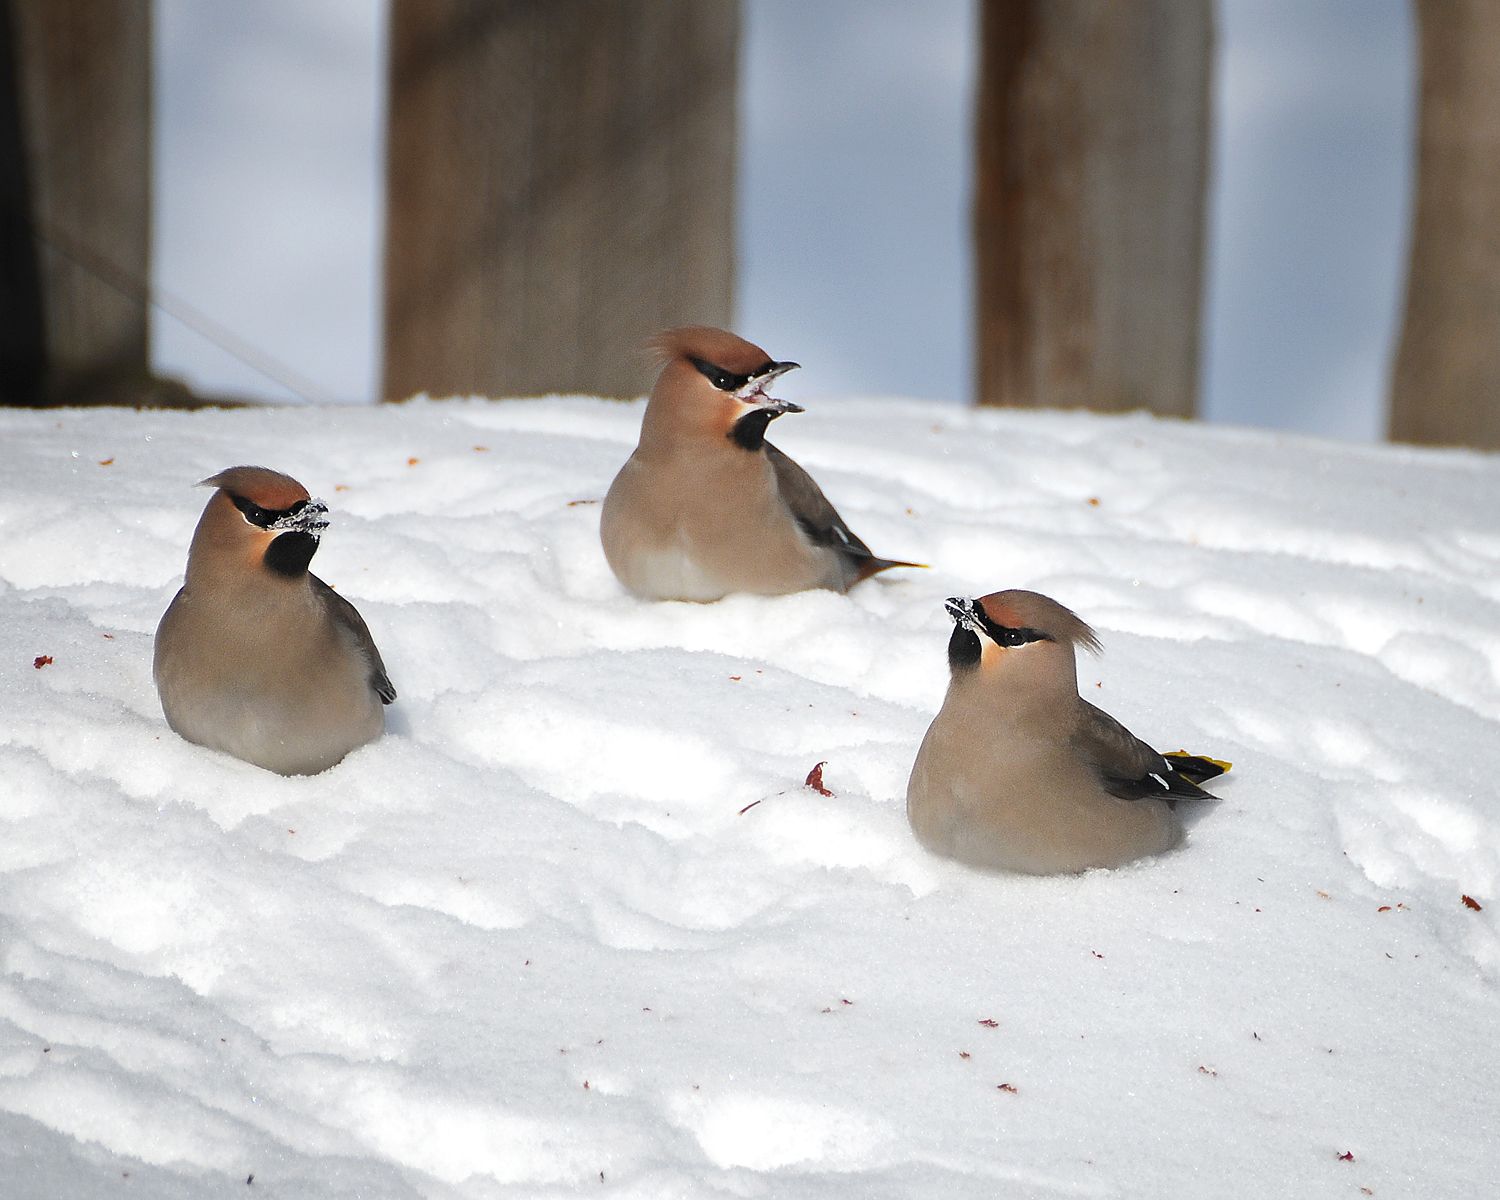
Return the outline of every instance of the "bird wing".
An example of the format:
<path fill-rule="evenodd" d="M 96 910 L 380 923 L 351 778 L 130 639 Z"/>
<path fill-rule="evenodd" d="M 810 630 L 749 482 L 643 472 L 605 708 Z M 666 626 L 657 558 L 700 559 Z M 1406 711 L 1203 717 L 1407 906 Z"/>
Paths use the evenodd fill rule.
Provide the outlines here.
<path fill-rule="evenodd" d="M 917 564 L 880 558 L 850 529 L 810 475 L 794 460 L 769 442 L 764 442 L 764 449 L 775 471 L 779 491 L 805 535 L 815 544 L 833 549 L 855 570 L 854 583 L 892 566 L 921 566 Z"/>
<path fill-rule="evenodd" d="M 335 591 L 315 575 L 310 575 L 314 591 L 321 599 L 335 622 L 349 631 L 371 668 L 370 684 L 384 704 L 388 705 L 396 699 L 397 693 L 387 674 L 383 661 L 365 622 L 353 604 Z"/>
<path fill-rule="evenodd" d="M 1077 750 L 1095 768 L 1106 791 L 1119 798 L 1132 800 L 1149 797 L 1207 799 L 1214 798 L 1185 773 L 1175 770 L 1167 759 L 1109 715 L 1086 701 L 1080 700 L 1084 712 L 1072 740 Z"/>

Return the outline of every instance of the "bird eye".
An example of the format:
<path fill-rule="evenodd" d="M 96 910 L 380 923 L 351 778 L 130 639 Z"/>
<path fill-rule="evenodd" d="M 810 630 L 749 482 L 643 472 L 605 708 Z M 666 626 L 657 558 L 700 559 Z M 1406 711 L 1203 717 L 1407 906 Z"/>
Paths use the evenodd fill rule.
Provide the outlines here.
<path fill-rule="evenodd" d="M 691 357 L 687 360 L 717 389 L 723 391 L 735 391 L 749 381 L 749 376 L 737 376 L 724 369 L 697 357 Z"/>
<path fill-rule="evenodd" d="M 267 528 L 275 521 L 280 514 L 263 508 L 243 497 L 231 494 L 230 499 L 250 523 L 262 528 Z"/>
<path fill-rule="evenodd" d="M 1054 640 L 1048 634 L 1029 627 L 1010 627 L 1002 626 L 986 618 L 981 618 L 981 622 L 987 634 L 1000 647 L 1014 648 L 1037 641 Z"/>

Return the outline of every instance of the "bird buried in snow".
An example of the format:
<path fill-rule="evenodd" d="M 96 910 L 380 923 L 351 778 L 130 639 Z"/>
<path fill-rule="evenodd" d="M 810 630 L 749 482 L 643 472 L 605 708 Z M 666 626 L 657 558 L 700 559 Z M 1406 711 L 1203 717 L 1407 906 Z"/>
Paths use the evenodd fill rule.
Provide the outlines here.
<path fill-rule="evenodd" d="M 1175 803 L 1216 799 L 1198 785 L 1225 772 L 1230 764 L 1177 752 L 1164 756 L 1077 693 L 1075 649 L 1099 650 L 1091 627 L 1058 602 L 1034 592 L 1008 589 L 976 599 L 952 598 L 945 603 L 955 625 L 948 646 L 950 681 L 947 694 L 919 749 L 908 783 L 907 815 L 917 840 L 930 851 L 983 868 L 1049 875 L 1117 865 L 1175 848 L 1184 836 Z"/>
<path fill-rule="evenodd" d="M 688 327 L 665 332 L 652 341 L 663 364 L 644 413 L 638 446 L 613 481 L 602 507 L 601 539 L 608 564 L 628 591 L 647 599 L 713 601 L 733 592 L 780 594 L 820 588 L 840 591 L 891 567 L 920 565 L 877 557 L 849 528 L 805 469 L 765 439 L 768 423 L 784 414 L 804 411 L 800 406 L 772 396 L 768 388 L 798 363 L 772 360 L 764 350 L 731 333 L 707 327 Z"/>
<path fill-rule="evenodd" d="M 190 545 L 184 583 L 161 619 L 155 639 L 154 676 L 168 725 L 182 737 L 283 775 L 315 774 L 384 732 L 384 707 L 397 697 L 370 633 L 355 607 L 307 569 L 327 523 L 327 507 L 288 475 L 260 467 L 233 467 L 201 482 L 216 489 L 203 511 Z"/>

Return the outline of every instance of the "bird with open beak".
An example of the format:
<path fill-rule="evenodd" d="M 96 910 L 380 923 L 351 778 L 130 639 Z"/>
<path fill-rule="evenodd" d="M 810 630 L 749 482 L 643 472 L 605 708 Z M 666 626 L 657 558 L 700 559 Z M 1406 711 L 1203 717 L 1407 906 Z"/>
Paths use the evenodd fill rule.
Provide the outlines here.
<path fill-rule="evenodd" d="M 805 470 L 765 439 L 769 422 L 784 414 L 804 411 L 799 405 L 771 396 L 770 386 L 798 363 L 772 360 L 764 350 L 727 331 L 705 327 L 688 327 L 665 332 L 652 341 L 663 365 L 646 407 L 638 445 L 609 488 L 601 516 L 601 542 L 610 567 L 628 591 L 645 598 L 712 602 L 732 592 L 779 594 L 819 588 L 841 591 L 889 567 L 919 565 L 877 557 L 850 529 Z"/>
<path fill-rule="evenodd" d="M 1008 589 L 976 599 L 952 598 L 945 603 L 955 625 L 949 643 L 950 682 L 945 700 L 920 746 L 907 787 L 907 815 L 917 840 L 930 851 L 979 867 L 1037 874 L 1077 872 L 1096 867 L 1112 867 L 1177 847 L 1184 834 L 1175 803 L 1215 799 L 1198 785 L 1228 770 L 1229 764 L 1184 753 L 1162 755 L 1077 693 L 1075 648 L 1098 652 L 1098 640 L 1087 624 L 1058 602 L 1034 592 Z"/>
<path fill-rule="evenodd" d="M 238 466 L 202 481 L 216 490 L 203 511 L 189 548 L 185 581 L 161 619 L 155 639 L 154 676 L 168 725 L 182 737 L 283 775 L 306 775 L 323 771 L 384 731 L 384 707 L 397 697 L 369 630 L 355 607 L 307 569 L 327 522 L 327 507 L 288 475 L 260 467 Z"/>

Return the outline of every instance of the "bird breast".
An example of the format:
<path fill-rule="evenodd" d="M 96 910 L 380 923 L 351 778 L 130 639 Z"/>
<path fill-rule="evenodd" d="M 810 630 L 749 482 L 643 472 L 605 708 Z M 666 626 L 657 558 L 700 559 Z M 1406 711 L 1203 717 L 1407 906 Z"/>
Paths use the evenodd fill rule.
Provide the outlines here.
<path fill-rule="evenodd" d="M 370 664 L 347 632 L 333 620 L 303 579 L 300 584 L 242 589 L 225 599 L 206 599 L 185 587 L 165 613 L 157 634 L 155 672 L 167 722 L 180 736 L 282 774 L 313 774 L 332 766 L 352 750 L 384 731 L 384 708 L 370 681 Z"/>
<path fill-rule="evenodd" d="M 1156 800 L 1123 801 L 1106 793 L 1090 766 L 1075 753 L 1062 730 L 1051 734 L 975 710 L 960 690 L 951 692 L 921 745 L 908 785 L 908 819 L 919 841 L 930 851 L 984 868 L 1042 874 L 1078 872 L 1094 867 L 1111 867 L 1174 847 L 1182 838 L 1181 826 L 1166 804 Z"/>
<path fill-rule="evenodd" d="M 838 558 L 832 551 L 810 544 L 779 494 L 774 471 L 764 453 L 743 451 L 727 444 L 713 453 L 680 453 L 643 459 L 639 452 L 622 468 L 606 498 L 601 520 L 601 539 L 612 569 L 630 591 L 649 598 L 711 601 L 733 592 L 779 594 L 821 587 L 842 588 Z"/>

